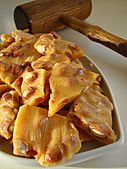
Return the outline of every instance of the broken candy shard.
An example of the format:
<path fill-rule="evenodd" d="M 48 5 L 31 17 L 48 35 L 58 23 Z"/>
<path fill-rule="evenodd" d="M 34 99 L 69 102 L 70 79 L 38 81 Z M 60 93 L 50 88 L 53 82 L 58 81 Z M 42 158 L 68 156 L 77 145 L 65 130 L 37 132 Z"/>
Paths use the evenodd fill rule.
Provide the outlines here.
<path fill-rule="evenodd" d="M 9 91 L 11 92 L 7 92 L 3 94 L 0 100 L 0 135 L 5 138 L 8 139 L 12 137 L 13 127 L 14 122 L 18 112 L 19 104 L 19 97 L 16 91 Z"/>
<path fill-rule="evenodd" d="M 74 43 L 64 40 L 57 36 L 57 33 L 55 37 L 52 33 L 48 33 L 50 34 L 42 34 L 34 45 L 34 47 L 39 53 L 43 55 L 58 54 L 62 54 L 67 56 L 72 60 L 78 58 L 80 58 L 84 56 L 84 52 L 81 50 L 80 46 Z"/>
<path fill-rule="evenodd" d="M 33 69 L 38 69 L 42 68 L 46 70 L 51 70 L 56 63 L 65 62 L 70 62 L 69 56 L 68 58 L 66 55 L 60 54 L 49 54 L 51 55 L 46 55 L 41 57 L 35 61 L 33 61 L 31 65 L 32 65 Z"/>
<path fill-rule="evenodd" d="M 55 115 L 49 119 L 48 115 L 48 111 L 45 109 L 38 107 L 31 106 L 27 105 L 23 105 L 25 106 L 21 106 L 15 123 L 13 138 L 13 143 L 14 149 L 13 153 L 16 155 L 24 156 L 29 157 L 35 157 L 35 159 L 39 161 L 39 163 L 43 166 L 50 166 L 58 164 L 70 159 L 71 159 L 74 154 L 78 152 L 81 146 L 81 143 L 79 138 L 79 134 L 77 130 L 72 123 L 69 122 L 67 118 L 60 115 Z"/>
<path fill-rule="evenodd" d="M 48 88 L 47 84 L 46 86 L 46 81 L 48 81 L 49 75 L 50 73 L 47 71 L 43 69 L 37 69 L 39 70 L 30 71 L 32 72 L 27 72 L 23 78 L 23 81 L 21 85 L 21 92 L 22 102 L 25 104 L 27 104 L 35 106 L 39 104 L 40 103 L 44 102 L 46 97 L 49 94 L 46 92 L 50 92 L 47 90 Z"/>
<path fill-rule="evenodd" d="M 79 66 L 81 65 L 74 63 L 67 63 L 63 62 L 65 63 L 59 63 L 55 64 L 51 73 L 49 80 L 51 91 L 51 93 L 49 103 L 49 109 L 48 116 L 50 117 L 52 116 L 67 104 L 73 101 L 80 95 L 83 90 L 87 90 L 96 80 L 96 79 L 98 76 L 99 75 L 95 73 L 85 69 L 85 68 Z"/>
<path fill-rule="evenodd" d="M 12 83 L 20 76 L 23 71 L 23 68 L 17 64 L 13 64 L 5 63 L 1 61 L 0 62 L 0 79 L 4 82 L 10 85 Z"/>
<path fill-rule="evenodd" d="M 113 106 L 108 97 L 103 95 L 98 89 L 94 87 L 95 88 L 91 88 L 87 91 L 82 93 L 80 97 L 73 103 L 69 112 L 67 116 L 70 120 L 73 123 L 77 126 L 81 128 L 89 134 L 94 138 L 101 142 L 105 144 L 109 144 L 115 141 L 115 134 L 112 128 L 112 114 Z"/>

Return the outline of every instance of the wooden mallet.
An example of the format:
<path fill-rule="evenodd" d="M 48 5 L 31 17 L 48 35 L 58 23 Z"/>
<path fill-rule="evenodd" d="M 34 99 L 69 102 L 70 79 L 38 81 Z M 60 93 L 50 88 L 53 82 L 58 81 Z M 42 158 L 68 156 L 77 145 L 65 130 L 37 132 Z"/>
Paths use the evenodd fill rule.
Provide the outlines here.
<path fill-rule="evenodd" d="M 121 54 L 126 57 L 127 57 L 127 40 L 121 38 L 108 32 L 97 26 L 89 24 L 83 21 L 84 20 L 90 15 L 92 9 L 92 5 L 91 0 L 36 0 L 16 7 L 14 11 L 14 18 L 17 29 L 29 29 L 30 32 L 34 34 L 35 33 L 41 33 L 53 31 L 57 31 L 62 29 L 66 26 L 71 27 L 71 28 L 76 30 L 85 35 L 90 39 L 93 41 L 100 43 Z"/>

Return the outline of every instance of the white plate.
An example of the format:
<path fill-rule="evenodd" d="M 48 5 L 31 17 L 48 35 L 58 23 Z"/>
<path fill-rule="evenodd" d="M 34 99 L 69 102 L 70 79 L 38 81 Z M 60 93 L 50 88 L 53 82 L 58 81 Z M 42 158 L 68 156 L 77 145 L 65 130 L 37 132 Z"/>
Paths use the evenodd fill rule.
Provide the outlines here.
<path fill-rule="evenodd" d="M 116 102 L 119 111 L 118 116 L 120 115 L 124 129 L 125 133 L 125 142 L 123 146 L 113 151 L 93 160 L 91 160 L 74 165 L 72 166 L 83 167 L 117 167 L 123 167 L 127 166 L 126 155 L 127 143 L 126 139 L 127 133 L 126 126 L 127 122 L 126 113 L 127 91 L 126 89 L 127 85 L 127 80 L 126 76 L 127 72 L 127 59 L 122 57 L 114 52 L 98 44 L 94 43 L 90 41 L 82 35 L 74 31 L 67 29 L 60 33 L 63 37 L 71 41 L 78 43 L 98 66 L 101 70 L 105 76 L 110 86 Z M 2 15 L 0 15 L 3 19 L 1 23 L 0 28 L 1 33 L 5 32 L 9 32 L 14 29 L 14 25 L 12 21 L 12 16 L 10 15 L 13 10 L 13 9 L 16 4 L 14 3 L 23 3 L 23 1 L 19 0 L 14 0 L 10 4 L 5 0 L 6 1 L 2 2 L 4 7 L 0 12 L 2 12 Z M 31 160 L 28 162 L 21 161 L 20 158 L 11 157 L 11 159 L 9 155 L 5 157 L 6 156 L 2 153 L 1 152 L 0 164 L 0 168 L 2 169 L 7 167 L 16 169 L 18 167 L 17 166 L 24 169 L 27 168 L 37 168 L 41 168 L 35 161 Z M 82 154 L 81 153 L 80 159 L 75 156 L 69 163 L 73 162 L 76 157 L 77 162 L 78 161 L 82 161 L 85 155 L 85 159 L 89 159 L 93 157 L 93 153 L 91 157 L 91 152 L 89 151 L 86 155 Z M 103 149 L 106 151 L 109 151 L 112 145 L 108 145 L 108 147 L 104 147 L 100 149 L 96 149 L 94 153 L 99 150 L 99 151 L 98 155 L 101 155 L 103 153 Z M 116 144 L 113 144 L 113 146 L 111 150 L 118 147 L 123 141 L 123 137 L 120 137 L 120 138 Z M 114 0 L 109 0 L 111 4 Z M 101 4 L 101 0 L 98 0 L 100 4 Z M 109 15 L 111 21 L 111 17 L 109 13 Z M 108 11 L 107 13 L 107 18 L 108 16 Z M 0 149 L 1 147 L 3 145 L 0 145 Z M 101 10 L 103 11 L 103 7 Z M 109 2 L 108 0 L 107 5 Z M 123 136 L 122 132 L 121 133 Z M 55 167 L 58 168 L 60 167 Z"/>

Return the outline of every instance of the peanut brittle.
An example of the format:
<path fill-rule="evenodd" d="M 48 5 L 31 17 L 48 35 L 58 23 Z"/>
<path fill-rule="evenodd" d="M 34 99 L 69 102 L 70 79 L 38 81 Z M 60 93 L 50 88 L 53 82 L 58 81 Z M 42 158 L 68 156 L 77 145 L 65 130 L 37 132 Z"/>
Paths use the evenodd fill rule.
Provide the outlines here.
<path fill-rule="evenodd" d="M 29 33 L 27 33 L 27 30 L 21 31 L 23 30 L 17 30 L 13 32 L 11 32 L 11 36 L 15 39 L 16 42 L 22 42 L 20 41 L 25 42 L 35 37 L 33 36 L 35 35 L 33 35 Z"/>
<path fill-rule="evenodd" d="M 54 65 L 49 81 L 51 90 L 51 96 L 49 102 L 49 110 L 48 115 L 49 117 L 52 116 L 67 104 L 73 101 L 81 94 L 82 90 L 85 90 L 89 88 L 94 82 L 98 76 L 98 74 L 94 73 L 82 68 L 79 68 L 79 65 L 77 65 L 74 63 L 58 63 Z"/>
<path fill-rule="evenodd" d="M 51 70 L 56 63 L 67 62 L 69 63 L 70 61 L 69 57 L 67 56 L 66 55 L 53 53 L 53 54 L 43 56 L 35 61 L 33 61 L 31 65 L 33 68 L 34 69 L 38 69 L 42 68 L 46 70 Z"/>
<path fill-rule="evenodd" d="M 72 60 L 74 59 L 83 57 L 84 53 L 78 45 L 68 41 L 62 39 L 56 35 L 54 37 L 54 34 L 50 33 L 48 34 L 43 34 L 39 37 L 38 41 L 34 44 L 35 49 L 40 53 L 43 55 L 47 55 L 54 54 L 54 53 L 66 55 L 72 59 Z"/>
<path fill-rule="evenodd" d="M 9 85 L 15 81 L 20 75 L 23 71 L 23 68 L 20 66 L 16 64 L 13 64 L 5 63 L 1 61 L 0 62 L 0 79 L 5 83 L 9 84 Z"/>
<path fill-rule="evenodd" d="M 87 69 L 89 61 L 85 60 L 84 65 L 86 62 L 86 69 L 79 59 L 83 57 L 84 53 L 81 48 L 77 44 L 64 40 L 54 32 L 42 34 L 37 34 L 33 35 L 27 32 L 27 30 L 18 30 L 9 34 L 3 34 L 1 37 L 2 42 L 0 44 L 0 138 L 4 138 L 1 141 L 12 137 L 13 150 L 13 154 L 25 157 L 33 157 L 43 166 L 52 166 L 66 161 L 71 159 L 75 153 L 79 151 L 81 147 L 81 142 L 85 142 L 84 145 L 94 144 L 95 140 L 105 144 L 109 144 L 115 142 L 115 134 L 112 128 L 112 114 L 113 106 L 108 97 L 103 94 L 103 90 L 101 88 L 101 76 L 97 73 L 91 71 Z M 94 142 L 90 141 L 94 138 Z"/>
<path fill-rule="evenodd" d="M 1 36 L 1 40 L 2 42 L 0 44 L 0 50 L 2 50 L 4 48 L 8 47 L 9 45 L 15 41 L 11 34 L 2 34 Z"/>
<path fill-rule="evenodd" d="M 21 87 L 23 80 L 23 76 L 24 78 L 27 74 L 28 73 L 34 70 L 29 66 L 26 66 L 24 70 L 21 74 L 11 85 L 11 87 L 15 89 L 19 95 L 20 97 L 21 95 Z"/>
<path fill-rule="evenodd" d="M 16 91 L 9 91 L 11 92 L 7 92 L 3 94 L 0 100 L 0 135 L 5 138 L 8 139 L 11 137 L 12 137 L 13 128 L 14 122 L 18 112 L 19 104 L 19 97 Z"/>
<path fill-rule="evenodd" d="M 34 105 L 34 106 L 39 104 L 40 103 L 44 101 L 47 94 L 46 92 L 48 92 L 47 87 L 45 92 L 45 88 L 46 82 L 47 81 L 49 76 L 49 72 L 45 71 L 47 70 L 41 69 L 40 69 L 30 72 L 27 73 L 26 76 L 23 77 L 23 81 L 21 87 L 21 92 L 22 102 L 25 104 Z"/>
<path fill-rule="evenodd" d="M 95 138 L 96 139 L 105 144 L 108 144 L 114 142 L 115 136 L 114 132 L 112 128 L 112 114 L 113 106 L 109 99 L 100 92 L 94 88 L 90 88 L 88 91 L 84 92 L 82 92 L 81 96 L 73 103 L 69 112 L 67 116 L 76 126 L 80 127 Z"/>
<path fill-rule="evenodd" d="M 1 58 L 0 56 L 0 61 L 2 61 L 6 63 L 10 63 L 21 64 L 19 65 L 26 63 L 26 62 L 30 62 L 35 60 L 39 58 L 41 55 L 35 50 L 33 46 L 34 44 L 37 40 L 37 38 L 33 37 L 33 38 L 25 42 L 17 42 L 19 41 L 14 42 L 8 46 L 8 47 L 1 50 L 0 54 Z"/>
<path fill-rule="evenodd" d="M 19 30 L 14 31 L 16 32 L 12 32 L 9 34 L 2 34 L 1 36 L 1 40 L 3 43 L 1 44 L 5 43 L 9 43 L 8 44 L 7 46 L 6 45 L 3 47 L 6 47 L 9 46 L 12 42 L 16 41 L 14 42 L 19 42 L 23 41 L 21 42 L 29 40 L 35 36 L 26 32 L 28 31 L 24 30 L 25 31 Z"/>
<path fill-rule="evenodd" d="M 28 105 L 23 105 L 25 106 L 21 106 L 15 123 L 14 133 L 13 138 L 14 154 L 17 155 L 29 157 L 35 157 L 36 161 L 37 159 L 41 165 L 46 166 L 50 166 L 58 164 L 67 160 L 71 159 L 74 154 L 80 149 L 81 145 L 78 132 L 77 130 L 72 123 L 69 122 L 67 118 L 60 115 L 54 115 L 53 117 L 49 118 L 48 117 L 48 111 L 45 109 L 37 107 L 30 106 Z"/>

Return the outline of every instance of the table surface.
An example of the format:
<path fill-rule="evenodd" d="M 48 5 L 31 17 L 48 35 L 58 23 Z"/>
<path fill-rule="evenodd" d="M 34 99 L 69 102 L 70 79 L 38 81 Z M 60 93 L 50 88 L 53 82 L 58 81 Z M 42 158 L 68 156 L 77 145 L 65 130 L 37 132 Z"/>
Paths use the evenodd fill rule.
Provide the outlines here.
<path fill-rule="evenodd" d="M 89 40 L 85 37 L 74 31 L 69 29 L 67 29 L 60 32 L 61 35 L 70 40 L 79 43 L 86 52 L 89 57 L 95 62 L 104 74 L 108 81 L 113 92 L 118 108 L 123 126 L 125 136 L 125 140 L 124 144 L 120 148 L 100 157 L 78 164 L 71 166 L 75 168 L 77 167 L 80 168 L 87 168 L 117 167 L 127 167 L 127 156 L 126 158 L 127 152 L 127 114 L 126 116 L 127 110 L 127 80 L 126 76 L 127 72 L 127 59 L 120 55 L 101 45 L 96 43 Z M 127 39 L 127 0 L 92 0 L 93 5 L 92 12 L 90 16 L 87 20 L 87 22 L 98 25 L 106 30 L 123 38 Z M 15 29 L 13 18 L 13 11 L 15 7 L 19 4 L 24 3 L 29 1 L 27 0 L 10 0 L 12 1 L 4 0 L 0 0 L 0 34 L 9 32 Z M 0 161 L 0 169 L 12 168 L 15 169 L 14 164 L 11 165 L 5 161 Z M 68 38 L 68 32 L 71 31 L 71 33 Z"/>

